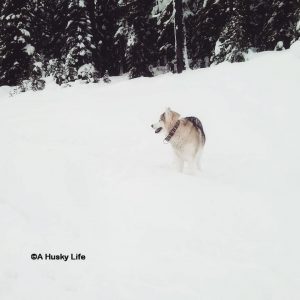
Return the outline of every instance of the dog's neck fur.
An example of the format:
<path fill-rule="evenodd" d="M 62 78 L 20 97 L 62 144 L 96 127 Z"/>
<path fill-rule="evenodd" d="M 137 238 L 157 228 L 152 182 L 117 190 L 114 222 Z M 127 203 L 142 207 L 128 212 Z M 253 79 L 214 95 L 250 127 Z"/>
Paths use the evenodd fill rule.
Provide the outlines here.
<path fill-rule="evenodd" d="M 171 119 L 171 122 L 167 122 L 167 124 L 165 126 L 168 134 L 171 130 L 172 130 L 178 120 L 179 120 L 180 116 L 179 114 L 175 116 Z"/>

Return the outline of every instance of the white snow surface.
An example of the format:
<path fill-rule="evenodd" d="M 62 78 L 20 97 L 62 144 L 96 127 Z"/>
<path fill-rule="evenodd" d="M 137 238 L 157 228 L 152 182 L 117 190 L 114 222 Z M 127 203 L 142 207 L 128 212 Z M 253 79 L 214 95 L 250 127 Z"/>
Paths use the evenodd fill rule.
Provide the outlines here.
<path fill-rule="evenodd" d="M 293 55 L 299 59 L 300 59 L 300 40 L 297 41 L 291 45 L 290 50 L 290 51 L 292 54 Z"/>
<path fill-rule="evenodd" d="M 289 51 L 260 53 L 246 63 L 234 64 L 225 63 L 211 68 L 185 72 L 181 75 L 166 74 L 152 78 L 141 78 L 129 81 L 124 78 L 112 78 L 112 84 L 75 84 L 70 88 L 62 88 L 50 82 L 44 91 L 24 93 L 9 99 L 7 86 L 0 88 L 0 266 L 0 299 L 9 300 L 45 299 L 166 300 L 266 300 L 299 299 L 300 292 L 299 191 L 300 159 L 299 126 L 299 93 L 300 59 Z M 175 171 L 171 163 L 172 157 L 170 145 L 163 144 L 163 136 L 155 135 L 150 127 L 167 105 L 185 116 L 195 115 L 201 119 L 207 136 L 202 173 L 193 176 Z M 86 261 L 34 261 L 30 259 L 32 253 L 70 254 L 79 253 L 86 255 Z"/>

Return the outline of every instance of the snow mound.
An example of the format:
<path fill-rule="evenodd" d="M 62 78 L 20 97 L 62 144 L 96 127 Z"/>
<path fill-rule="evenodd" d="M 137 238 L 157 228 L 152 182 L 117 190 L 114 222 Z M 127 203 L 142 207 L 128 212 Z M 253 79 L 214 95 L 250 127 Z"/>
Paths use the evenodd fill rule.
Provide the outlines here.
<path fill-rule="evenodd" d="M 94 66 L 90 63 L 89 64 L 85 64 L 80 67 L 78 71 L 78 76 L 82 77 L 85 78 L 83 77 L 88 77 L 89 75 L 94 73 L 95 71 L 95 70 Z"/>

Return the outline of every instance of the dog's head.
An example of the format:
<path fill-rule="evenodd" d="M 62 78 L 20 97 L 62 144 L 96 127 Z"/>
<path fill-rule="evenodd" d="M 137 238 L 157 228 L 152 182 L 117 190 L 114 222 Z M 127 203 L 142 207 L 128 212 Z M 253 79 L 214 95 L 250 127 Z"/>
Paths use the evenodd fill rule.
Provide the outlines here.
<path fill-rule="evenodd" d="M 174 126 L 175 122 L 179 119 L 180 115 L 176 112 L 173 111 L 169 108 L 167 108 L 163 114 L 162 113 L 159 120 L 160 121 L 156 123 L 151 125 L 151 126 L 155 131 L 155 133 L 159 133 L 163 130 L 167 131 L 170 130 L 170 126 Z"/>

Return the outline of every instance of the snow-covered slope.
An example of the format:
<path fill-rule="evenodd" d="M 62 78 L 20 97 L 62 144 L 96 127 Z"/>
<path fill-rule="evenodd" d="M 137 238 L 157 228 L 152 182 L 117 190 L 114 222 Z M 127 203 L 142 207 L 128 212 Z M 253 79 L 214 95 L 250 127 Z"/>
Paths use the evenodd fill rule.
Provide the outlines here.
<path fill-rule="evenodd" d="M 153 300 L 220 300 L 265 300 L 300 299 L 299 187 L 300 163 L 299 125 L 299 94 L 300 60 L 295 49 L 279 53 L 263 53 L 242 64 L 223 64 L 209 69 L 185 72 L 181 75 L 168 74 L 149 79 L 124 80 L 114 79 L 112 84 L 80 85 L 64 89 L 51 84 L 42 92 L 22 94 L 8 99 L 6 88 L 1 88 L 0 111 L 0 300 L 58 299 Z M 150 127 L 167 105 L 184 115 L 196 115 L 202 120 L 207 136 L 207 143 L 203 159 L 203 173 L 196 176 L 177 173 L 172 167 L 171 147 L 162 143 L 163 137 L 155 135 Z M 32 253 L 70 254 L 79 253 L 86 255 L 86 261 L 33 261 L 30 257 Z"/>

